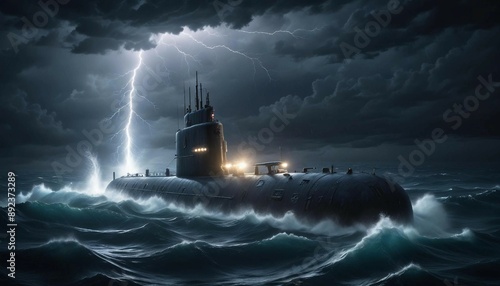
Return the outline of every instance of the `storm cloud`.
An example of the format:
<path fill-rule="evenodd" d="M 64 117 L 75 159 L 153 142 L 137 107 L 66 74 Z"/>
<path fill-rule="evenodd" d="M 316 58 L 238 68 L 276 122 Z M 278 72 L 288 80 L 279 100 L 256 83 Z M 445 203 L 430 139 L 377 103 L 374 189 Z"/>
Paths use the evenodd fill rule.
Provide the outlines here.
<path fill-rule="evenodd" d="M 500 89 L 499 51 L 500 18 L 498 1 L 252 1 L 248 0 L 214 1 L 84 1 L 52 0 L 33 2 L 8 0 L 0 3 L 1 39 L 0 43 L 1 83 L 0 129 L 2 136 L 0 147 L 3 168 L 43 168 L 51 170 L 55 161 L 67 166 L 68 154 L 74 151 L 81 156 L 78 147 L 87 142 L 106 169 L 122 163 L 124 127 L 127 117 L 127 97 L 132 88 L 131 75 L 139 63 L 139 50 L 143 59 L 134 82 L 135 93 L 133 121 L 134 153 L 141 166 L 151 165 L 160 169 L 171 163 L 175 153 L 175 131 L 183 125 L 184 94 L 191 88 L 194 98 L 194 73 L 198 70 L 205 94 L 209 92 L 218 119 L 224 123 L 230 149 L 229 158 L 237 158 L 252 146 L 258 157 L 269 158 L 277 155 L 278 146 L 298 158 L 307 158 L 313 162 L 324 160 L 326 155 L 339 157 L 335 150 L 342 150 L 346 158 L 356 161 L 371 159 L 393 161 L 415 148 L 415 141 L 431 138 L 433 129 L 442 129 L 448 139 L 433 159 L 440 160 L 461 157 L 465 149 L 469 155 L 463 159 L 498 160 Z M 490 96 L 477 96 L 478 85 L 481 92 Z M 277 114 L 291 114 L 285 120 Z"/>

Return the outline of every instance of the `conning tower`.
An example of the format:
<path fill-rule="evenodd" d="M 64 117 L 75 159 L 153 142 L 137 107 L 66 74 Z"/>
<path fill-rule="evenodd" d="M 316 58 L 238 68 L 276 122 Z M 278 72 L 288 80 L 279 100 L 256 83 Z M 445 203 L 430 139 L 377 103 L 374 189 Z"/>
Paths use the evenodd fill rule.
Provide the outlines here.
<path fill-rule="evenodd" d="M 200 83 L 200 94 L 201 98 L 198 97 L 198 76 L 196 71 L 196 93 L 195 102 L 196 110 L 191 110 L 191 94 L 189 94 L 189 102 L 184 119 L 185 127 L 176 133 L 176 141 L 177 177 L 215 176 L 225 175 L 223 167 L 226 162 L 227 143 L 224 139 L 223 125 L 214 118 L 214 109 L 210 104 L 209 94 L 207 92 L 206 102 L 203 107 L 203 91 Z"/>

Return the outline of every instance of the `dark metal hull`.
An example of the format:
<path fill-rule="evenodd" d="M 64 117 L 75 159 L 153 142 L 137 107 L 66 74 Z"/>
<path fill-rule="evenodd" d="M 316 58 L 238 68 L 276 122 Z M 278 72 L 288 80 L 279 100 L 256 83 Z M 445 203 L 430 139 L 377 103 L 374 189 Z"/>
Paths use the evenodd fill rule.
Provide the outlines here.
<path fill-rule="evenodd" d="M 271 214 L 277 217 L 282 217 L 288 211 L 293 212 L 298 219 L 308 222 L 317 222 L 322 220 L 329 219 L 342 225 L 363 224 L 370 224 L 378 221 L 381 214 L 401 223 L 410 223 L 414 220 L 411 202 L 405 191 L 398 185 L 378 176 L 364 173 L 343 174 L 335 173 L 282 173 L 270 175 L 253 175 L 179 178 L 175 176 L 163 177 L 123 177 L 113 180 L 106 188 L 125 193 L 136 198 L 155 196 L 162 197 L 165 201 L 190 208 L 200 204 L 209 211 L 228 213 L 235 213 L 245 210 L 251 209 L 260 214 Z"/>

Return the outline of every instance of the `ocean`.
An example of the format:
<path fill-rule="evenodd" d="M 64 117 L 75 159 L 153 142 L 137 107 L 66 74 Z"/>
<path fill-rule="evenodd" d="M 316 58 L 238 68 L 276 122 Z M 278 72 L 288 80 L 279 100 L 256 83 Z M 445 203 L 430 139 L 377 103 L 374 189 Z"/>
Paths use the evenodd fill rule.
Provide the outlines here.
<path fill-rule="evenodd" d="M 142 200 L 135 200 L 120 194 L 105 191 L 106 182 L 69 176 L 61 182 L 50 173 L 38 172 L 20 172 L 16 176 L 15 237 L 15 278 L 9 277 L 8 223 L 7 192 L 2 192 L 1 204 L 2 228 L 0 256 L 3 260 L 0 285 L 444 285 L 500 285 L 500 167 L 493 164 L 426 165 L 418 168 L 412 176 L 398 179 L 410 196 L 414 211 L 414 225 L 399 225 L 384 217 L 374 225 L 341 227 L 328 220 L 312 225 L 304 224 L 290 213 L 280 218 L 257 214 L 251 211 L 231 215 L 209 212 L 200 207 L 193 209 L 184 209 L 156 197 Z M 377 173 L 398 178 L 396 166 L 377 169 Z M 355 165 L 353 171 L 372 170 L 369 165 Z M 6 190 L 7 176 L 2 173 L 2 183 Z"/>

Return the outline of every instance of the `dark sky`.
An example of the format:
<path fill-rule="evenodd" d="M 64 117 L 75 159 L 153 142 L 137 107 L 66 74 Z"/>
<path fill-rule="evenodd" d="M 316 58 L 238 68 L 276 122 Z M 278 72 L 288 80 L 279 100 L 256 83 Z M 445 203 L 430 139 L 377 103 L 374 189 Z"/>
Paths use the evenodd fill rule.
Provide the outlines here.
<path fill-rule="evenodd" d="M 174 167 L 175 135 L 182 114 L 184 86 L 194 86 L 195 70 L 216 109 L 216 117 L 223 122 L 231 161 L 245 157 L 251 161 L 279 159 L 281 146 L 283 155 L 298 169 L 304 165 L 356 162 L 388 162 L 397 166 L 402 158 L 417 165 L 433 162 L 500 161 L 500 62 L 500 11 L 498 1 L 344 1 L 253 1 L 249 0 L 189 1 L 132 0 L 110 1 L 43 0 L 39 1 L 0 1 L 0 99 L 0 157 L 2 169 L 33 169 L 68 174 L 86 169 L 90 163 L 80 155 L 90 148 L 106 173 L 124 163 L 125 131 L 129 111 L 128 100 L 133 70 L 137 67 L 133 105 L 135 112 L 131 122 L 132 153 L 140 169 Z M 424 142 L 425 155 L 416 144 L 416 139 Z M 140 50 L 143 60 L 138 67 Z M 434 134 L 438 142 L 429 141 Z"/>

